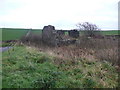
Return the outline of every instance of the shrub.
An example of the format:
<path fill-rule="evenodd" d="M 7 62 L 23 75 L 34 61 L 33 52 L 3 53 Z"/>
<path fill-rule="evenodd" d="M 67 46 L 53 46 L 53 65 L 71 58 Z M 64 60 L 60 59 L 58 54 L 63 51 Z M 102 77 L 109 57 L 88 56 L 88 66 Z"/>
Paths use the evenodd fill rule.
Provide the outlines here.
<path fill-rule="evenodd" d="M 33 45 L 37 47 L 43 46 L 42 35 L 34 34 L 31 33 L 31 34 L 27 36 L 24 36 L 21 38 L 21 42 L 28 45 Z"/>
<path fill-rule="evenodd" d="M 118 61 L 118 43 L 119 39 L 115 38 L 112 38 L 112 37 L 108 39 L 108 38 L 101 39 L 93 38 L 92 38 L 83 37 L 79 38 L 80 43 L 78 43 L 75 45 L 79 48 L 86 49 L 86 53 L 91 54 L 91 52 L 91 51 L 95 52 L 93 53 L 92 54 L 93 55 L 97 58 L 96 59 L 100 60 L 104 60 L 112 62 L 112 63 L 117 65 Z"/>

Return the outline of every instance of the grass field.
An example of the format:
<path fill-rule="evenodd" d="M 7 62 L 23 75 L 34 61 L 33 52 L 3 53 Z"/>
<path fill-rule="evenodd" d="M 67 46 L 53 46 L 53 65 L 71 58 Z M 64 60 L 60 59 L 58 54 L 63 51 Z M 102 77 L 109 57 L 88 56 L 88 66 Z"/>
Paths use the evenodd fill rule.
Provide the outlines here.
<path fill-rule="evenodd" d="M 106 31 L 100 31 L 101 34 L 106 35 L 120 35 L 120 29 L 119 31 L 117 30 L 110 30 Z M 81 34 L 85 33 L 83 32 L 85 31 L 80 31 Z M 98 30 L 97 32 L 99 32 Z"/>
<path fill-rule="evenodd" d="M 10 40 L 15 40 L 19 39 L 29 31 L 26 29 L 12 29 L 6 28 L 8 29 L 4 28 L 2 30 L 2 39 L 3 41 Z"/>
<path fill-rule="evenodd" d="M 15 40 L 19 39 L 23 36 L 30 30 L 32 30 L 30 29 L 23 29 L 9 28 L 1 28 L 3 29 L 0 28 L 1 31 L 2 29 L 2 39 L 3 41 L 10 40 Z M 110 31 L 102 31 L 100 32 L 104 35 L 120 35 L 120 31 L 118 32 L 117 30 L 114 30 Z M 32 29 L 33 30 L 31 32 L 35 34 L 41 34 L 42 33 L 42 29 Z M 68 32 L 65 32 L 66 35 L 68 35 Z M 84 33 L 82 32 L 81 32 L 79 33 Z"/>
<path fill-rule="evenodd" d="M 120 29 L 119 31 L 117 30 L 113 30 L 109 31 L 102 31 L 100 32 L 104 35 L 120 35 Z"/>
<path fill-rule="evenodd" d="M 4 28 L 0 29 L 1 31 L 2 29 L 2 39 L 3 41 L 10 40 L 18 40 L 19 39 L 26 34 L 27 34 L 28 31 L 32 29 L 16 29 L 14 28 L 15 29 L 11 28 Z M 41 30 L 37 29 L 35 29 L 31 31 L 33 32 L 31 33 L 40 34 L 41 32 Z"/>
<path fill-rule="evenodd" d="M 116 70 L 114 66 L 112 66 L 112 64 L 106 61 L 104 62 L 96 61 L 98 62 L 92 61 L 90 61 L 86 59 L 82 58 L 77 59 L 76 63 L 74 63 L 74 60 L 69 60 L 65 59 L 52 55 L 48 55 L 48 54 L 44 52 L 40 52 L 36 49 L 32 47 L 24 46 L 15 46 L 15 47 L 9 50 L 10 51 L 3 52 L 2 59 L 2 82 L 3 88 L 114 88 L 118 86 L 117 79 L 118 79 L 118 75 Z M 61 62 L 63 63 L 58 63 Z"/>
<path fill-rule="evenodd" d="M 34 29 L 33 28 L 32 33 L 37 34 L 41 34 L 42 33 L 42 29 Z"/>

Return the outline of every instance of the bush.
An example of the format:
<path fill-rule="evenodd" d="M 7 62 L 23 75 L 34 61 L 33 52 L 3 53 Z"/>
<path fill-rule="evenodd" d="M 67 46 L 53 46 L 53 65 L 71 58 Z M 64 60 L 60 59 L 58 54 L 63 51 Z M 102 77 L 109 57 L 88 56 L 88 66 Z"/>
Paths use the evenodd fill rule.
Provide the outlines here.
<path fill-rule="evenodd" d="M 37 47 L 43 46 L 42 35 L 34 34 L 31 33 L 31 34 L 27 36 L 24 36 L 21 38 L 21 42 L 28 45 L 33 45 Z"/>

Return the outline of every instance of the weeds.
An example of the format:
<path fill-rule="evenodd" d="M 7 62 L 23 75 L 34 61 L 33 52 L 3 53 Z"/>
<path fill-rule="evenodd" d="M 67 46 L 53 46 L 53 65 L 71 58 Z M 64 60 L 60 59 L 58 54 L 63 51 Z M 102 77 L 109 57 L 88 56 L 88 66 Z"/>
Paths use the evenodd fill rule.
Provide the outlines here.
<path fill-rule="evenodd" d="M 108 61 L 113 63 L 113 65 L 118 65 L 118 44 L 119 38 L 111 38 L 113 37 L 109 38 L 105 37 L 102 39 L 90 38 L 82 37 L 78 40 L 80 40 L 80 43 L 78 43 L 75 45 L 79 48 L 85 49 L 88 54 L 87 56 L 90 55 L 95 56 L 96 59 L 101 61 L 104 60 Z"/>
<path fill-rule="evenodd" d="M 44 53 L 38 52 L 37 51 L 27 47 L 17 47 L 16 46 L 15 51 L 10 50 L 10 53 L 14 55 L 12 56 L 7 57 L 8 53 L 9 52 L 4 52 L 3 55 L 3 71 L 2 73 L 3 77 L 2 82 L 3 80 L 3 88 L 89 88 L 104 87 L 102 88 L 109 87 L 117 87 L 117 72 L 114 66 L 113 66 L 108 62 L 100 62 L 90 61 L 86 59 L 78 59 L 74 62 L 78 63 L 76 64 L 71 63 L 72 59 L 70 60 L 69 60 L 62 58 L 61 59 L 55 56 L 50 56 Z M 61 66 L 60 63 L 56 63 L 56 61 L 58 62 L 62 61 Z M 102 76 L 102 81 L 99 83 L 98 83 L 101 78 Z"/>
<path fill-rule="evenodd" d="M 113 65 L 117 65 L 118 59 L 118 44 L 119 38 L 112 37 L 108 37 L 110 38 L 104 36 L 104 38 L 102 35 L 102 38 L 97 38 L 98 37 L 93 38 L 89 38 L 84 36 L 79 37 L 77 40 L 76 44 L 74 45 L 75 44 L 67 46 L 54 47 L 50 47 L 50 46 L 45 44 L 42 40 L 42 36 L 41 35 L 33 34 L 31 33 L 30 35 L 26 37 L 25 35 L 21 40 L 24 44 L 25 44 L 39 48 L 41 51 L 41 49 L 44 50 L 49 53 L 49 52 L 47 51 L 52 50 L 51 52 L 58 56 L 63 57 L 68 59 L 72 59 L 73 62 L 75 62 L 74 60 L 80 57 L 93 60 L 94 59 L 100 60 L 100 61 L 104 60 L 109 61 L 113 63 Z M 68 38 L 69 37 L 63 36 L 64 38 Z M 99 37 L 99 35 L 97 36 Z M 72 39 L 71 37 L 70 39 Z"/>
<path fill-rule="evenodd" d="M 76 45 L 63 46 L 59 47 L 52 48 L 47 46 L 43 47 L 45 46 L 41 43 L 41 40 L 39 43 L 40 38 L 36 39 L 34 43 L 32 40 L 34 41 L 35 38 L 31 38 L 29 43 L 29 40 L 25 41 L 25 43 L 29 46 L 20 45 L 22 46 L 17 46 L 14 48 L 14 52 L 11 48 L 9 51 L 9 55 L 8 52 L 3 52 L 3 64 L 2 62 L 3 67 L 3 71 L 2 73 L 3 77 L 2 82 L 3 80 L 3 88 L 113 88 L 118 87 L 118 81 L 117 83 L 118 77 L 118 73 L 114 65 L 112 64 L 116 65 L 118 59 L 117 54 L 117 40 L 115 40 L 115 41 L 111 39 L 107 41 L 107 39 L 102 40 L 100 39 L 91 39 L 83 38 L 86 40 L 80 40 L 80 43 L 76 43 Z M 33 47 L 36 47 L 37 45 L 37 50 Z M 111 43 L 112 40 L 112 45 Z"/>

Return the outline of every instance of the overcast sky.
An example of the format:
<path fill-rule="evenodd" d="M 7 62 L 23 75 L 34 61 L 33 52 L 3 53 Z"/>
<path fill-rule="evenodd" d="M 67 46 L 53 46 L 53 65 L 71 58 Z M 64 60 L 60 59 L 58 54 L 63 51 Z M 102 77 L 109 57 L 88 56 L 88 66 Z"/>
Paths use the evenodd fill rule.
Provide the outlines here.
<path fill-rule="evenodd" d="M 73 29 L 77 28 L 76 25 L 76 24 L 80 22 L 84 22 L 88 21 L 88 22 L 96 24 L 100 28 L 103 30 L 111 29 L 112 30 L 117 30 L 118 28 L 118 1 L 120 0 L 0 0 L 0 26 L 1 28 L 5 27 L 14 28 L 36 28 L 41 29 L 46 25 L 54 25 L 56 29 Z"/>

